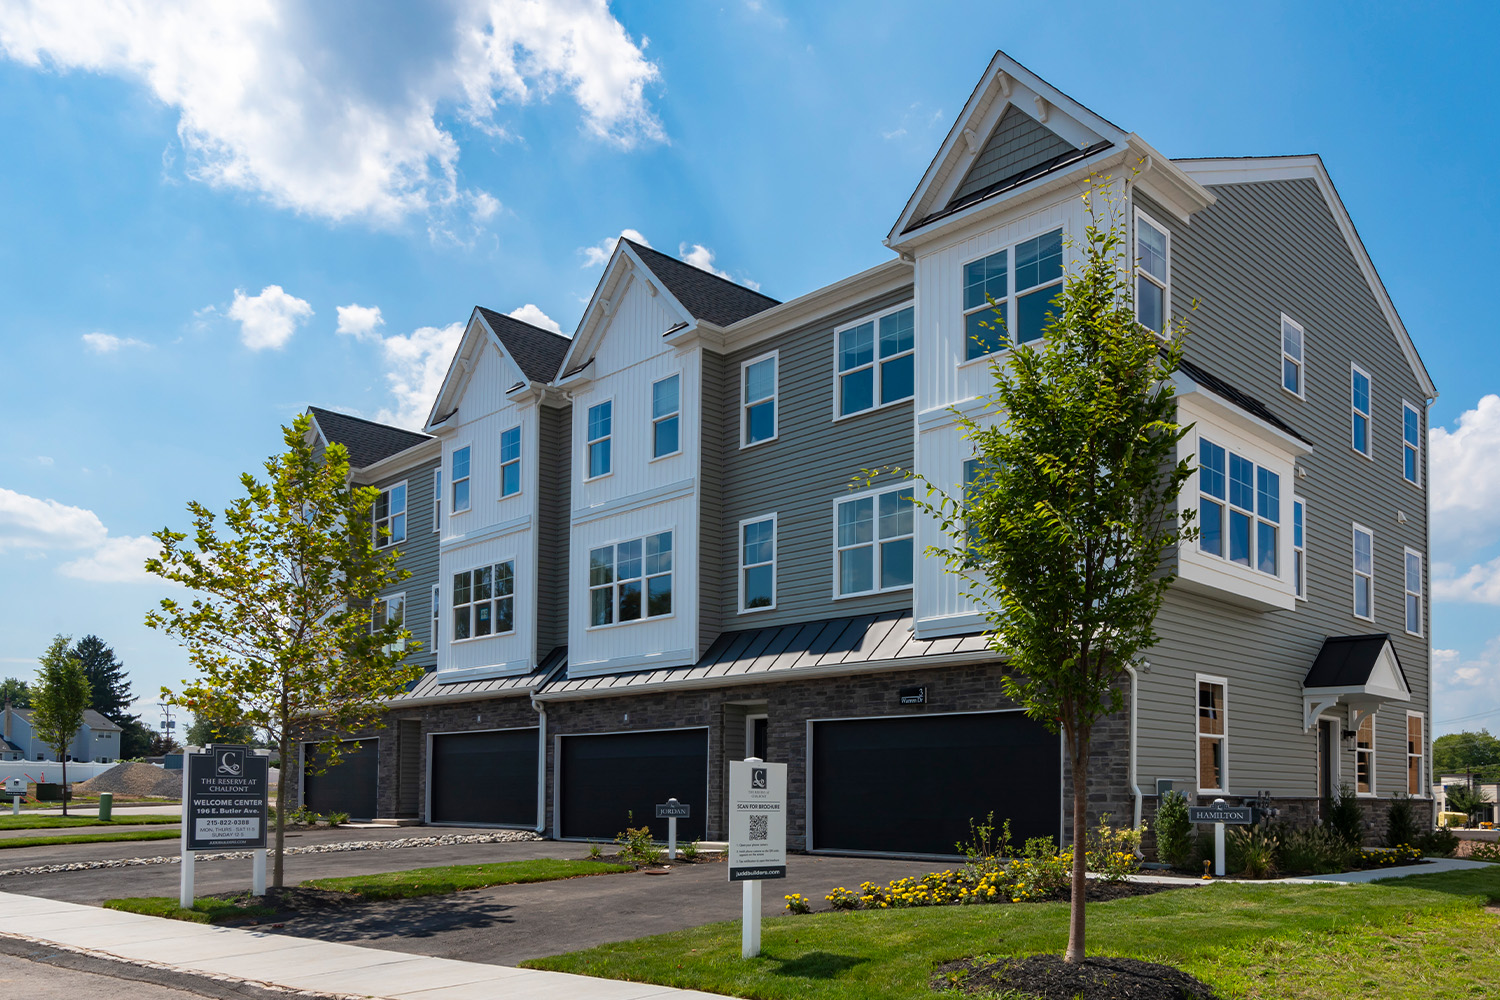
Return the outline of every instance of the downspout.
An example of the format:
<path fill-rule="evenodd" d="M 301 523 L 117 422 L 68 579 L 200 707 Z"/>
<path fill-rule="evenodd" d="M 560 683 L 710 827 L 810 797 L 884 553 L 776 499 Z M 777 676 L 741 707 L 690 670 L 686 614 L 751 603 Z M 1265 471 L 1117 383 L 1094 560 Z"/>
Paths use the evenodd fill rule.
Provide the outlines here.
<path fill-rule="evenodd" d="M 537 701 L 536 693 L 534 690 L 529 697 L 531 706 L 539 715 L 539 741 L 537 791 L 537 822 L 535 830 L 538 834 L 545 837 L 546 831 L 546 770 L 547 748 L 547 715 L 545 705 Z"/>
<path fill-rule="evenodd" d="M 1130 677 L 1130 697 L 1128 755 L 1128 784 L 1134 798 L 1133 823 L 1131 828 L 1139 829 L 1142 823 L 1143 795 L 1138 783 L 1137 770 L 1137 733 L 1138 675 L 1134 665 L 1127 662 L 1123 665 Z M 1138 845 L 1135 850 L 1138 857 L 1145 856 Z"/>

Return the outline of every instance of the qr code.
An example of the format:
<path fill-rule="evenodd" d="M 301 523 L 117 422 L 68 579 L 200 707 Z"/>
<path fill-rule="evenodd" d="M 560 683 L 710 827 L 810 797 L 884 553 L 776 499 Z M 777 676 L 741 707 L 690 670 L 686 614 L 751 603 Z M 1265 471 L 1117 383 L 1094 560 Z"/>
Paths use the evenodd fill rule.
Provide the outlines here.
<path fill-rule="evenodd" d="M 749 820 L 749 841 L 768 841 L 768 815 L 750 815 Z"/>

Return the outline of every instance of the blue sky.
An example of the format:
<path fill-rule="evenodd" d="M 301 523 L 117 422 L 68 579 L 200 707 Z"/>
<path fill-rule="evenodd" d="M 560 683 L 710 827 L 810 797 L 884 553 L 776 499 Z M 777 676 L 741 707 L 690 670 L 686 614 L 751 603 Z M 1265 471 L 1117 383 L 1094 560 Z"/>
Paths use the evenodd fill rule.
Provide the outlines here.
<path fill-rule="evenodd" d="M 880 242 L 995 49 L 1002 48 L 1081 102 L 1173 156 L 1320 152 L 1442 394 L 1433 410 L 1436 730 L 1500 724 L 1500 437 L 1490 266 L 1500 218 L 1492 176 L 1497 153 L 1495 15 L 1476 3 L 1423 12 L 1324 4 L 1261 5 L 1255 18 L 1227 8 L 1153 5 L 1149 17 L 1102 5 L 846 3 L 587 3 L 301 4 L 280 0 L 226 9 L 140 0 L 85 17 L 25 0 L 0 8 L 0 371 L 0 674 L 27 676 L 52 633 L 99 633 L 120 652 L 144 696 L 186 675 L 185 655 L 140 622 L 164 591 L 137 571 L 150 530 L 183 526 L 189 497 L 220 509 L 237 490 L 237 477 L 279 446 L 279 425 L 310 402 L 408 422 L 441 373 L 456 329 L 476 303 L 572 329 L 599 274 L 596 251 L 624 229 L 784 300 L 888 258 Z"/>

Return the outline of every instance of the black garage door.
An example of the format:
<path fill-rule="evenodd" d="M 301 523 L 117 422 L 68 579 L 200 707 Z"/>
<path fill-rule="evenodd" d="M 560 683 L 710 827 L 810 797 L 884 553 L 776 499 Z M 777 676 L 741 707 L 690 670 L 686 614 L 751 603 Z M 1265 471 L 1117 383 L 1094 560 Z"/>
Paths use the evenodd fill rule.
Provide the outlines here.
<path fill-rule="evenodd" d="M 656 820 L 654 806 L 674 796 L 691 807 L 691 818 L 677 821 L 679 841 L 705 838 L 707 804 L 707 729 L 690 729 L 637 733 L 562 737 L 560 743 L 561 837 L 611 840 L 628 826 L 649 826 L 657 839 L 667 838 L 667 819 Z"/>
<path fill-rule="evenodd" d="M 956 842 L 967 839 L 970 819 L 982 821 L 993 809 L 996 825 L 1009 818 L 1013 844 L 1019 847 L 1027 837 L 1059 835 L 1060 799 L 1060 739 L 1018 711 L 814 723 L 812 738 L 812 836 L 815 849 L 891 853 L 954 854 Z"/>
<path fill-rule="evenodd" d="M 304 758 L 309 770 L 304 775 L 303 803 L 310 809 L 320 814 L 344 812 L 354 819 L 370 819 L 376 815 L 378 757 L 378 739 L 366 739 L 341 743 L 339 763 L 320 774 L 311 773 L 315 762 L 321 760 L 317 753 L 317 744 L 304 744 Z"/>
<path fill-rule="evenodd" d="M 534 728 L 514 730 L 434 735 L 431 744 L 431 822 L 535 827 L 537 816 L 538 729 Z"/>

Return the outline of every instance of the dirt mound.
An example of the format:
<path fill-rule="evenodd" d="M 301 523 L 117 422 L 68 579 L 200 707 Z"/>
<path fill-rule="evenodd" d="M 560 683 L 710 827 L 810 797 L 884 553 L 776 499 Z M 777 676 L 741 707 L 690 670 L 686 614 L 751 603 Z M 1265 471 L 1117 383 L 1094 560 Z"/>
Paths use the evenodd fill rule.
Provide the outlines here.
<path fill-rule="evenodd" d="M 180 771 L 168 771 L 156 765 L 143 763 L 126 762 L 117 765 L 89 780 L 73 786 L 75 794 L 92 795 L 108 792 L 118 795 L 151 796 L 180 798 L 182 790 L 182 775 Z"/>
<path fill-rule="evenodd" d="M 954 989 L 963 994 L 987 996 L 1020 994 L 1042 1000 L 1218 1000 L 1207 985 L 1177 968 L 1125 958 L 1091 957 L 1078 964 L 1069 964 L 1057 955 L 1036 955 L 1025 958 L 987 962 L 979 958 L 949 963 L 939 968 L 932 981 L 933 989 Z"/>

